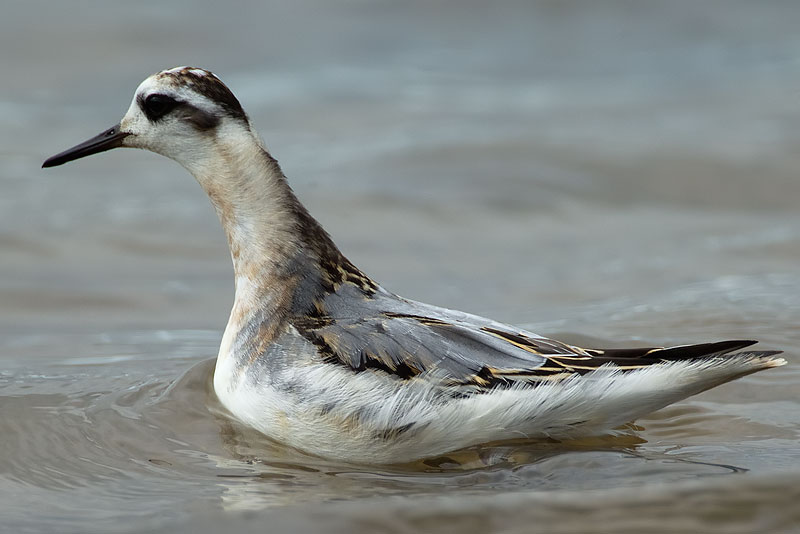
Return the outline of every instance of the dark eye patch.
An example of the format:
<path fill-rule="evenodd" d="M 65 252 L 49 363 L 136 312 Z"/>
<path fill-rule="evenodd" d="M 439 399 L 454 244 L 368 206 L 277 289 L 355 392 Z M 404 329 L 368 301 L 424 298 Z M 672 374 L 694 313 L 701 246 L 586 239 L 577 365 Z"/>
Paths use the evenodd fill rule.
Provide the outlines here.
<path fill-rule="evenodd" d="M 140 95 L 137 100 L 139 106 L 151 122 L 155 123 L 168 114 L 173 113 L 178 119 L 186 121 L 200 131 L 206 131 L 214 129 L 220 123 L 220 118 L 214 114 L 205 111 L 183 101 L 177 100 L 167 95 L 155 93 L 145 97 Z"/>
<path fill-rule="evenodd" d="M 142 101 L 140 101 L 140 106 L 151 121 L 155 122 L 167 114 L 178 106 L 179 102 L 171 97 L 161 94 L 151 94 Z"/>
<path fill-rule="evenodd" d="M 186 106 L 190 108 L 185 119 L 197 129 L 197 130 L 204 131 L 210 130 L 216 127 L 220 121 L 219 117 L 194 107 Z"/>

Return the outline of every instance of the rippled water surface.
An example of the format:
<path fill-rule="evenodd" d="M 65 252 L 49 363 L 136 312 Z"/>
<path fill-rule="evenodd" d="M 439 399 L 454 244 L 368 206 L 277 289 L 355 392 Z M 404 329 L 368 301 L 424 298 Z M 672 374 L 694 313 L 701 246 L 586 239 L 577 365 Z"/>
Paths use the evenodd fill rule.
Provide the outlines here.
<path fill-rule="evenodd" d="M 117 2 L 91 3 L 11 2 L 0 19 L 3 82 L 0 93 L 0 532 L 51 532 L 389 531 L 396 532 L 782 532 L 800 529 L 800 446 L 800 211 L 800 40 L 795 2 L 601 2 L 404 2 L 209 3 Z M 490 444 L 409 465 L 370 468 L 318 460 L 270 441 L 229 419 L 211 390 L 214 359 L 232 299 L 231 267 L 222 233 L 205 196 L 184 170 L 158 155 L 119 150 L 46 171 L 38 169 L 43 159 L 119 121 L 137 84 L 149 73 L 181 63 L 217 71 L 239 97 L 300 196 L 353 261 L 390 289 L 406 296 L 497 318 L 572 342 L 596 345 L 675 344 L 734 338 L 760 339 L 762 348 L 786 350 L 787 366 L 741 379 L 638 420 L 616 435 L 566 443 L 524 442 Z"/>

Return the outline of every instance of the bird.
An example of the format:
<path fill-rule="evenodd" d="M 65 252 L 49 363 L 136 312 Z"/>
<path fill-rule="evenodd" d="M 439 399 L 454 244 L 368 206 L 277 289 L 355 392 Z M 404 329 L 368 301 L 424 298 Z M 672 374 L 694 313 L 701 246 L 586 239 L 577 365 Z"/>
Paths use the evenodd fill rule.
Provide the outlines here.
<path fill-rule="evenodd" d="M 290 447 L 318 457 L 354 464 L 398 464 L 434 457 L 486 443 L 517 439 L 567 440 L 606 433 L 679 400 L 740 377 L 786 364 L 779 351 L 741 351 L 757 341 L 735 340 L 676 346 L 614 349 L 582 348 L 479 316 L 410 300 L 388 291 L 349 261 L 298 199 L 234 94 L 216 75 L 205 69 L 183 66 L 156 72 L 140 84 L 122 121 L 98 135 L 46 160 L 42 167 L 50 167 L 119 147 L 142 148 L 175 160 L 191 173 L 208 195 L 226 234 L 235 274 L 235 298 L 216 361 L 212 385 L 217 397 L 233 418 Z"/>

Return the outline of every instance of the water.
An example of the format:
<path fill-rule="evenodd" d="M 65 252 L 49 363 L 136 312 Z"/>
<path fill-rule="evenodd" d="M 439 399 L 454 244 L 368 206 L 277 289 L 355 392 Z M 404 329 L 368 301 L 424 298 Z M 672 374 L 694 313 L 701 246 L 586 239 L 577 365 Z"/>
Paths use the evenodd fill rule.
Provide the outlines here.
<path fill-rule="evenodd" d="M 4 532 L 162 532 L 275 531 L 590 532 L 781 532 L 798 528 L 800 344 L 800 157 L 800 40 L 795 2 L 596 2 L 406 3 L 308 2 L 298 4 L 118 2 L 11 2 L 0 19 L 2 83 L 0 104 L 0 489 Z M 567 443 L 507 443 L 484 446 L 411 465 L 375 468 L 336 464 L 284 448 L 229 420 L 210 390 L 213 361 L 232 298 L 231 268 L 222 233 L 202 191 L 184 171 L 160 156 L 121 150 L 42 172 L 44 158 L 95 134 L 120 119 L 137 84 L 149 73 L 181 63 L 207 67 L 218 73 L 238 95 L 300 196 L 354 262 L 393 291 L 417 299 L 490 316 L 570 341 L 594 344 L 688 343 L 729 338 L 760 338 L 763 349 L 784 349 L 790 365 L 751 376 L 666 408 L 610 437 Z"/>

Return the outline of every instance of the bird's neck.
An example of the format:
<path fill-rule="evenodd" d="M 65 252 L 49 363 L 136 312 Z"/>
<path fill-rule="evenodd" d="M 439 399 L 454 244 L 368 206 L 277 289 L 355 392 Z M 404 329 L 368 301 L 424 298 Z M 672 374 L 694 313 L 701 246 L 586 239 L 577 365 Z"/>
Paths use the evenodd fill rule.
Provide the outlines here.
<path fill-rule="evenodd" d="M 227 237 L 235 271 L 235 302 L 230 321 L 242 325 L 259 317 L 278 323 L 280 317 L 307 312 L 321 292 L 330 286 L 329 273 L 347 262 L 327 234 L 299 202 L 286 180 L 278 164 L 263 147 L 254 134 L 243 132 L 238 136 L 228 136 L 229 142 L 216 141 L 205 151 L 205 157 L 184 163 L 205 190 L 216 210 Z"/>

